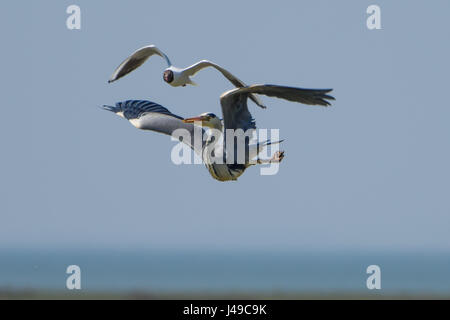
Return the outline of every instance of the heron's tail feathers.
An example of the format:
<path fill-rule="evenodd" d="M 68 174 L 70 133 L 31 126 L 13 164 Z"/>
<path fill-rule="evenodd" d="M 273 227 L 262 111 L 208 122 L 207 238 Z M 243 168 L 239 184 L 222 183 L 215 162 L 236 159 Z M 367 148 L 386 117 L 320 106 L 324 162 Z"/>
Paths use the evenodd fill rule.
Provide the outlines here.
<path fill-rule="evenodd" d="M 123 118 L 125 118 L 125 116 L 122 108 L 120 104 L 121 103 L 117 104 L 116 105 L 116 106 L 103 105 L 102 108 L 103 109 L 105 110 L 110 111 Z"/>
<path fill-rule="evenodd" d="M 122 109 L 122 108 L 115 106 L 104 105 L 100 108 L 104 108 L 102 109 L 116 113 L 123 110 Z"/>

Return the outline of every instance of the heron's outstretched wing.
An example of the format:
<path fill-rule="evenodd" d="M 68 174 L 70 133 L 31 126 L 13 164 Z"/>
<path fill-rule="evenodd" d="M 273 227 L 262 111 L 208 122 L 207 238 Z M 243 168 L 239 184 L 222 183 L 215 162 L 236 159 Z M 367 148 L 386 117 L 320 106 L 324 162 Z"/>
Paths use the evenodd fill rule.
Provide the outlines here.
<path fill-rule="evenodd" d="M 247 85 L 228 71 L 227 70 L 212 62 L 207 60 L 202 60 L 188 67 L 184 70 L 189 76 L 193 76 L 199 71 L 203 69 L 208 67 L 212 67 L 216 69 L 237 88 L 246 87 Z M 258 97 L 253 94 L 249 94 L 249 98 L 262 108 L 267 108 Z"/>
<path fill-rule="evenodd" d="M 186 123 L 182 122 L 183 118 L 170 112 L 167 108 L 153 102 L 142 100 L 127 100 L 129 101 L 115 103 L 115 106 L 103 106 L 103 109 L 111 111 L 124 118 L 130 121 L 137 129 L 148 130 L 157 132 L 172 136 L 175 130 L 184 129 L 183 142 L 190 146 L 193 150 L 199 154 L 201 154 L 203 143 L 203 129 L 195 126 L 191 123 Z M 194 139 L 199 139 L 196 144 Z"/>
<path fill-rule="evenodd" d="M 121 63 L 110 78 L 109 83 L 113 82 L 121 78 L 139 67 L 151 56 L 156 54 L 164 58 L 169 66 L 171 66 L 171 63 L 168 57 L 161 51 L 153 45 L 149 45 L 139 49 Z"/>
<path fill-rule="evenodd" d="M 247 99 L 250 94 L 255 93 L 301 103 L 311 105 L 329 106 L 330 104 L 328 100 L 335 100 L 332 96 L 326 95 L 333 90 L 331 89 L 307 89 L 273 85 L 250 85 L 252 86 L 234 89 L 226 92 L 220 96 L 225 129 L 243 129 L 244 131 L 251 128 L 255 128 L 255 124 L 249 111 L 247 105 Z"/>

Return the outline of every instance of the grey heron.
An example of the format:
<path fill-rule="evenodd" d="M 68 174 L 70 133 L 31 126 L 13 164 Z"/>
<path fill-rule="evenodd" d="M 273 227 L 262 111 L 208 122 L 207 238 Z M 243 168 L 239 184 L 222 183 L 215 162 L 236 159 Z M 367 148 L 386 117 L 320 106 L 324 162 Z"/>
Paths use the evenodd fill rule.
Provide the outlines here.
<path fill-rule="evenodd" d="M 248 131 L 256 130 L 256 124 L 246 104 L 250 94 L 259 94 L 284 99 L 290 101 L 311 105 L 330 106 L 329 100 L 335 100 L 328 93 L 333 89 L 306 89 L 273 85 L 252 85 L 247 87 L 232 89 L 222 94 L 220 98 L 223 120 L 219 119 L 214 113 L 204 113 L 198 116 L 185 119 L 172 113 L 164 107 L 153 102 L 138 100 L 131 100 L 118 103 L 114 106 L 103 106 L 104 109 L 111 111 L 128 120 L 138 129 L 156 131 L 164 134 L 171 135 L 178 129 L 185 129 L 189 134 L 190 139 L 183 139 L 182 142 L 190 146 L 197 154 L 201 155 L 203 162 L 214 179 L 221 181 L 237 180 L 247 168 L 255 164 L 272 163 L 280 163 L 284 156 L 284 152 L 278 152 L 270 159 L 258 159 L 252 161 L 261 151 L 266 146 L 272 143 L 277 143 L 281 141 L 251 144 L 246 140 L 246 146 L 245 159 L 243 163 L 231 162 L 216 163 L 212 158 L 212 147 L 217 152 L 217 139 L 225 139 L 223 134 L 218 137 L 211 134 L 209 129 L 213 129 L 222 133 L 227 129 Z M 225 156 L 229 151 L 223 142 L 220 152 Z M 196 143 L 193 138 L 197 136 L 202 137 L 201 143 Z"/>
<path fill-rule="evenodd" d="M 201 70 L 208 67 L 212 67 L 216 69 L 236 87 L 245 87 L 246 84 L 222 67 L 208 60 L 202 60 L 184 69 L 173 66 L 168 56 L 155 46 L 153 45 L 148 45 L 137 50 L 122 62 L 116 69 L 108 81 L 110 83 L 115 81 L 123 77 L 136 69 L 146 62 L 152 55 L 158 55 L 163 58 L 164 58 L 168 66 L 168 68 L 164 70 L 163 77 L 164 81 L 174 87 L 185 86 L 188 84 L 195 85 L 195 83 L 189 78 Z M 259 98 L 251 94 L 249 98 L 262 108 L 266 108 L 265 107 Z"/>

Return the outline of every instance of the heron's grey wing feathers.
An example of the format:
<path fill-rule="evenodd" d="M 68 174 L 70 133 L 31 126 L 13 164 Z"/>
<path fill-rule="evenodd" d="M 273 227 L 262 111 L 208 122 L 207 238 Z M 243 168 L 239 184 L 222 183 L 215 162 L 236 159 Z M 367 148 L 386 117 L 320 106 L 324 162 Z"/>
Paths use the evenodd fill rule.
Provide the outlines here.
<path fill-rule="evenodd" d="M 183 118 L 170 112 L 167 108 L 153 102 L 142 100 L 127 100 L 129 101 L 115 103 L 115 106 L 102 106 L 106 110 L 111 111 L 123 117 L 131 122 L 137 129 L 148 130 L 157 132 L 172 136 L 175 130 L 184 129 L 187 135 L 185 140 L 184 136 L 182 141 L 192 148 L 196 153 L 201 154 L 203 143 L 203 129 L 199 127 L 195 127 L 192 123 L 186 123 L 182 122 Z M 201 139 L 196 145 L 195 138 Z"/>
<path fill-rule="evenodd" d="M 235 129 L 242 128 L 244 131 L 250 128 L 255 128 L 255 123 L 248 109 L 246 102 L 249 94 L 255 93 L 310 105 L 316 105 L 327 106 L 331 104 L 326 100 L 334 100 L 334 97 L 327 95 L 333 89 L 307 89 L 273 85 L 250 85 L 252 86 L 234 89 L 226 92 L 220 97 L 225 129 Z"/>
<path fill-rule="evenodd" d="M 184 119 L 183 118 L 170 112 L 168 109 L 156 103 L 144 100 L 126 100 L 128 101 L 120 102 L 116 103 L 115 106 L 103 106 L 104 109 L 114 112 L 114 113 L 122 115 L 125 119 L 130 120 L 138 119 L 147 113 L 153 112 L 170 116 L 180 119 Z"/>
<path fill-rule="evenodd" d="M 226 93 L 220 97 L 224 125 L 225 129 L 242 129 L 245 131 L 256 128 L 256 124 L 251 114 L 248 109 L 247 102 L 248 94 L 231 94 L 227 95 Z M 234 89 L 230 91 L 238 91 L 242 89 Z"/>
<path fill-rule="evenodd" d="M 328 100 L 334 100 L 334 97 L 326 94 L 332 91 L 332 89 L 308 89 L 292 87 L 273 85 L 253 85 L 240 89 L 228 92 L 228 94 L 246 94 L 255 93 L 264 95 L 272 97 L 275 97 L 295 102 L 297 102 L 309 105 L 313 105 L 330 106 L 331 104 Z"/>
<path fill-rule="evenodd" d="M 233 84 L 236 88 L 246 87 L 247 85 L 242 81 L 225 69 L 218 65 L 210 61 L 206 60 L 202 60 L 185 69 L 185 71 L 189 76 L 193 76 L 199 71 L 203 69 L 208 67 L 212 67 L 221 72 L 223 76 Z M 258 97 L 254 94 L 250 94 L 249 98 L 256 104 L 263 108 L 267 108 Z"/>
<path fill-rule="evenodd" d="M 171 63 L 168 57 L 154 45 L 150 45 L 139 49 L 121 63 L 114 72 L 110 78 L 108 82 L 110 83 L 115 81 L 123 77 L 136 69 L 146 62 L 148 58 L 155 54 L 160 56 L 164 58 L 169 66 L 171 66 Z"/>

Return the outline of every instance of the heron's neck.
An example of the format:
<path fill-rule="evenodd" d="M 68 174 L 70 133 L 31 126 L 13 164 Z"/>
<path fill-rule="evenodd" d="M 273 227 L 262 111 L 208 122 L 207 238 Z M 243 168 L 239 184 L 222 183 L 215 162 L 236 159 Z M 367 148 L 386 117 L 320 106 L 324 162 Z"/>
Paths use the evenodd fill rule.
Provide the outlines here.
<path fill-rule="evenodd" d="M 221 123 L 217 123 L 213 128 L 208 128 L 205 133 L 206 135 L 206 144 L 209 145 L 216 139 L 220 139 L 222 137 L 223 133 L 223 126 Z"/>

